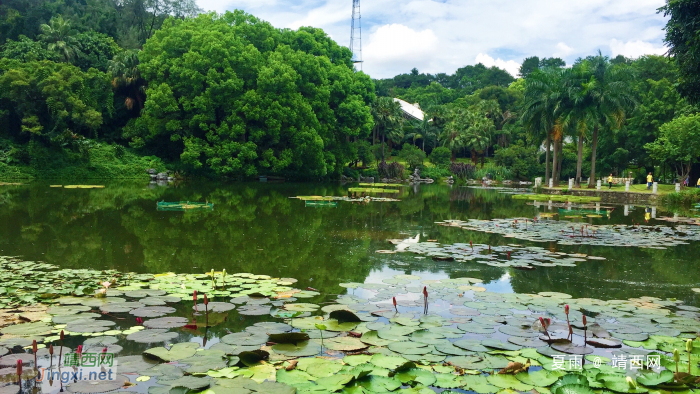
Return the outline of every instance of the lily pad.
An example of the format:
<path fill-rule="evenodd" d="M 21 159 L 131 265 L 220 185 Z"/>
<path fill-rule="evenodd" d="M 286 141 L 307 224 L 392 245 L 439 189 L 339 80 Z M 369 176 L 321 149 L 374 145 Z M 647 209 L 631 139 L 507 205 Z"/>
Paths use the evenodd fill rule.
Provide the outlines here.
<path fill-rule="evenodd" d="M 126 339 L 141 343 L 149 343 L 164 342 L 169 341 L 177 337 L 179 335 L 173 332 L 169 332 L 165 329 L 148 329 L 144 330 L 138 331 L 128 335 Z"/>
<path fill-rule="evenodd" d="M 126 384 L 129 380 L 125 375 L 117 375 L 114 380 L 79 380 L 66 386 L 67 391 L 73 393 L 83 393 L 87 394 L 96 393 L 102 393 L 117 390 Z"/>
<path fill-rule="evenodd" d="M 303 357 L 316 355 L 320 353 L 321 349 L 320 345 L 312 341 L 308 341 L 297 344 L 281 344 L 275 345 L 271 348 L 276 352 L 290 357 Z"/>
<path fill-rule="evenodd" d="M 173 345 L 171 348 L 158 347 L 149 349 L 144 352 L 144 356 L 152 357 L 165 362 L 170 362 L 194 356 L 199 346 L 199 344 L 191 342 L 184 342 Z"/>
<path fill-rule="evenodd" d="M 143 325 L 147 328 L 161 329 L 176 328 L 185 326 L 189 322 L 187 318 L 181 317 L 164 317 L 144 321 Z"/>

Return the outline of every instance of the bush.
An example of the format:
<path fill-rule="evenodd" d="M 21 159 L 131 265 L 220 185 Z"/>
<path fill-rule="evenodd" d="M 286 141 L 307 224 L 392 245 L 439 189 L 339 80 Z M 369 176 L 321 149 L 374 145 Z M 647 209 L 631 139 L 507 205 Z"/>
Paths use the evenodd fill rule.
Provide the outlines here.
<path fill-rule="evenodd" d="M 429 178 L 435 180 L 442 178 L 446 178 L 453 174 L 449 169 L 443 166 L 437 167 L 424 167 L 421 171 L 421 178 Z"/>
<path fill-rule="evenodd" d="M 377 170 L 380 178 L 403 178 L 404 168 L 402 165 L 396 162 L 386 163 L 386 161 L 382 161 L 378 166 Z"/>
<path fill-rule="evenodd" d="M 474 172 L 474 179 L 482 179 L 485 177 L 495 180 L 499 181 L 508 180 L 512 179 L 512 172 L 508 168 L 500 166 L 496 164 L 492 163 L 486 163 L 483 168 L 476 169 Z"/>
<path fill-rule="evenodd" d="M 475 168 L 472 164 L 454 162 L 450 166 L 449 171 L 457 178 L 465 180 L 472 179 L 475 171 Z"/>
<path fill-rule="evenodd" d="M 689 206 L 693 204 L 700 203 L 700 189 L 694 188 L 692 189 L 686 189 L 676 193 L 670 193 L 662 196 L 661 199 L 662 204 L 669 207 L 678 207 Z"/>
<path fill-rule="evenodd" d="M 433 150 L 429 156 L 430 162 L 437 166 L 442 166 L 446 167 L 450 165 L 452 152 L 448 148 L 444 147 L 438 147 Z"/>
<path fill-rule="evenodd" d="M 422 165 L 426 157 L 425 152 L 413 145 L 405 143 L 402 148 L 398 156 L 405 161 L 407 165 L 410 170 Z"/>
<path fill-rule="evenodd" d="M 376 161 L 378 161 L 382 160 L 382 145 L 384 145 L 385 149 L 384 147 L 385 158 L 391 157 L 391 152 L 392 152 L 391 148 L 388 147 L 386 143 L 384 144 L 377 144 L 372 146 L 372 151 Z"/>

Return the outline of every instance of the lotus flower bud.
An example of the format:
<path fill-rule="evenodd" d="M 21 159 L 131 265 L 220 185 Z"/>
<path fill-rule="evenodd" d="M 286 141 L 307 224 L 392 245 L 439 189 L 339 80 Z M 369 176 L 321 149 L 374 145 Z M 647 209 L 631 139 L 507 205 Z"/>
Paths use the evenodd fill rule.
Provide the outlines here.
<path fill-rule="evenodd" d="M 583 315 L 582 320 L 584 326 L 587 326 L 587 319 L 585 315 Z"/>
<path fill-rule="evenodd" d="M 143 323 L 143 319 L 141 317 L 137 317 L 136 320 L 136 321 L 138 325 L 142 325 Z"/>
<path fill-rule="evenodd" d="M 637 384 L 635 380 L 632 377 L 628 376 L 627 375 L 626 379 L 629 388 L 634 390 L 637 389 Z"/>
<path fill-rule="evenodd" d="M 53 352 L 53 347 L 52 343 L 49 347 L 49 352 L 50 356 L 53 356 L 54 350 Z"/>
<path fill-rule="evenodd" d="M 679 349 L 674 349 L 673 352 L 673 356 L 674 362 L 679 363 L 680 361 L 680 354 L 678 350 Z"/>
<path fill-rule="evenodd" d="M 428 296 L 427 287 L 428 286 L 424 286 L 423 293 L 426 298 Z"/>
<path fill-rule="evenodd" d="M 397 302 L 395 297 L 393 297 L 393 304 L 396 308 L 397 305 Z"/>
<path fill-rule="evenodd" d="M 193 300 L 196 304 L 197 296 L 197 292 L 195 289 L 193 292 Z"/>
<path fill-rule="evenodd" d="M 82 345 L 78 345 L 76 352 L 78 355 L 82 354 L 83 347 Z"/>
<path fill-rule="evenodd" d="M 686 350 L 688 353 L 692 352 L 693 348 L 693 341 L 692 339 L 688 339 L 686 343 Z"/>
<path fill-rule="evenodd" d="M 104 347 L 102 351 L 103 354 L 107 353 L 108 349 L 108 347 Z"/>
<path fill-rule="evenodd" d="M 204 294 L 204 302 L 203 300 L 204 305 L 208 305 L 208 299 L 206 294 Z"/>
<path fill-rule="evenodd" d="M 226 269 L 223 269 L 222 272 L 222 277 L 225 278 L 226 276 Z"/>
<path fill-rule="evenodd" d="M 33 353 L 36 354 L 38 350 L 38 348 L 36 340 L 33 340 L 32 347 Z"/>
<path fill-rule="evenodd" d="M 567 305 L 569 304 L 565 305 L 565 314 L 568 315 L 569 313 L 569 305 Z"/>
<path fill-rule="evenodd" d="M 60 335 L 60 340 L 63 341 L 64 339 L 64 330 L 61 330 Z"/>
<path fill-rule="evenodd" d="M 22 371 L 22 362 L 21 360 L 17 360 L 16 369 L 17 374 L 20 379 L 21 379 Z"/>

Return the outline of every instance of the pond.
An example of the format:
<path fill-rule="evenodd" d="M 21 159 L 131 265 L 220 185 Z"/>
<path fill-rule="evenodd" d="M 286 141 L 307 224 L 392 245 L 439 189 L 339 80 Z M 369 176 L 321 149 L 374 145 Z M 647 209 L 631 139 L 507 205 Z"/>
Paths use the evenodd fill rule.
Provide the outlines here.
<path fill-rule="evenodd" d="M 149 305 L 110 309 L 102 304 L 56 297 L 43 303 L 62 305 L 47 317 L 54 326 L 49 336 L 37 327 L 38 341 L 57 345 L 56 335 L 75 314 L 99 312 L 116 322 L 90 335 L 70 335 L 65 344 L 74 350 L 80 344 L 102 347 L 103 343 L 95 339 L 106 333 L 104 345 L 120 347 L 119 357 L 136 357 L 148 349 L 174 343 L 194 342 L 210 351 L 218 343 L 227 357 L 244 357 L 224 346 L 265 345 L 267 336 L 257 342 L 229 335 L 258 331 L 317 331 L 313 319 L 349 305 L 363 323 L 344 330 L 342 321 L 324 319 L 331 350 L 282 349 L 261 365 L 278 367 L 276 380 L 296 387 L 298 392 L 334 392 L 333 388 L 362 392 L 441 390 L 489 392 L 495 388 L 516 390 L 549 385 L 560 376 L 526 352 L 546 345 L 542 337 L 533 342 L 508 338 L 533 336 L 522 331 L 542 314 L 553 318 L 553 332 L 567 327 L 564 313 L 555 312 L 568 302 L 576 309 L 571 320 L 579 322 L 575 334 L 582 334 L 579 309 L 614 335 L 602 335 L 631 350 L 644 341 L 649 349 L 669 350 L 660 338 L 691 339 L 700 300 L 697 262 L 700 255 L 700 226 L 662 220 L 674 214 L 647 207 L 599 206 L 571 207 L 563 203 L 534 202 L 512 197 L 523 190 L 439 185 L 402 186 L 391 197 L 400 201 L 304 201 L 296 196 L 347 196 L 350 185 L 289 183 L 222 183 L 188 182 L 168 186 L 110 183 L 98 189 L 64 188 L 38 182 L 20 186 L 0 186 L 0 256 L 6 256 L 4 279 L 34 272 L 23 261 L 46 263 L 47 281 L 58 281 L 49 272 L 63 269 L 96 271 L 84 275 L 92 281 L 121 272 L 131 272 L 133 285 L 123 276 L 106 295 L 138 304 L 138 295 L 154 305 L 176 306 L 167 313 L 133 312 Z M 226 386 L 220 380 L 238 376 L 259 383 L 275 376 L 275 369 L 240 373 L 244 365 L 229 358 L 225 365 L 190 376 L 151 370 L 152 380 L 135 381 L 143 365 L 126 374 L 136 391 L 158 393 L 185 389 L 169 383 L 176 378 L 204 376 L 217 382 L 189 388 L 196 391 L 209 387 L 212 392 L 286 392 L 282 386 Z M 346 370 L 367 365 L 390 370 L 391 360 L 347 359 L 360 352 L 414 361 L 434 370 L 439 383 L 404 378 L 396 388 L 385 382 L 381 389 L 360 382 L 367 378 Z M 525 360 L 525 355 L 551 375 L 538 377 L 549 384 L 532 382 L 533 376 L 514 381 L 478 381 L 464 370 L 481 371 L 505 368 L 505 363 Z M 327 376 L 286 376 L 286 369 L 293 355 L 304 357 L 319 354 L 347 360 Z M 612 312 L 609 301 L 641 298 L 663 310 L 662 317 L 677 313 L 678 320 L 634 321 L 640 300 L 622 316 Z M 201 313 L 191 317 L 192 289 L 200 289 L 199 308 L 212 270 L 222 283 L 209 294 L 214 303 L 212 321 L 203 323 Z M 504 341 L 482 350 L 523 353 L 497 362 L 484 356 L 479 343 L 455 347 L 445 338 L 484 341 L 484 335 Z M 443 327 L 426 340 L 402 341 L 419 328 L 372 337 L 384 323 L 387 327 Z M 146 324 L 146 331 L 173 329 L 152 341 L 135 341 L 125 338 L 142 329 L 142 321 L 167 315 L 173 319 Z M 465 318 L 480 309 L 482 317 L 500 302 L 511 306 L 499 315 L 520 321 L 480 320 Z M 199 209 L 161 210 L 156 203 L 181 201 L 213 204 Z M 43 298 L 30 296 L 23 302 L 0 286 L 0 305 L 35 304 Z M 34 337 L 11 331 L 0 337 L 0 350 L 27 343 L 10 339 Z M 161 356 L 160 361 L 186 362 L 196 351 L 183 346 L 179 357 Z M 428 284 L 430 312 L 424 317 L 422 287 Z M 451 355 L 452 374 L 434 367 Z M 355 378 L 322 384 L 317 381 L 339 374 Z M 590 380 L 592 389 L 598 384 L 618 388 L 620 382 L 611 378 L 609 382 Z M 576 337 L 574 352 L 546 354 L 589 354 L 578 349 L 586 340 Z M 257 290 L 266 302 L 259 302 L 240 289 Z M 461 381 L 440 384 L 441 374 L 458 376 Z M 305 357 L 300 359 L 300 374 L 314 368 Z M 491 335 L 495 323 L 516 326 Z M 347 333 L 352 329 L 370 339 L 362 342 Z M 354 307 L 374 298 L 379 302 L 370 308 Z M 396 308 L 390 302 L 392 293 L 403 294 Z M 136 295 L 146 284 L 159 292 Z M 181 328 L 192 318 L 196 321 L 190 330 Z M 170 279 L 150 274 L 177 273 Z M 226 304 L 237 310 L 216 312 Z M 86 324 L 92 328 L 95 316 L 87 316 Z M 230 285 L 225 285 L 222 270 L 227 271 Z M 231 368 L 230 377 L 216 375 Z M 593 355 L 612 357 L 598 349 Z M 288 313 L 299 312 L 296 323 Z M 297 305 L 284 302 L 289 295 Z M 525 300 L 522 295 L 542 294 Z M 313 346 L 319 339 L 310 333 Z M 651 323 L 655 329 L 639 329 Z M 614 325 L 625 323 L 626 331 Z M 679 325 L 693 328 L 676 330 Z"/>

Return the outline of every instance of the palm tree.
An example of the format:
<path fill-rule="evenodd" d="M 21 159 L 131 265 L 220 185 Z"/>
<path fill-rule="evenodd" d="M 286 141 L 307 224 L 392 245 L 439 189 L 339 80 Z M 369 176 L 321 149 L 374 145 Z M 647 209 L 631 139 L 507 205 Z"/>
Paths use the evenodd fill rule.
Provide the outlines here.
<path fill-rule="evenodd" d="M 109 66 L 109 70 L 112 76 L 112 84 L 115 89 L 122 92 L 126 96 L 125 105 L 131 111 L 136 103 L 139 111 L 143 108 L 145 80 L 141 76 L 138 67 L 139 63 L 138 54 L 139 50 L 128 50 L 114 56 Z"/>
<path fill-rule="evenodd" d="M 399 103 L 394 101 L 392 97 L 379 97 L 372 108 L 372 112 L 374 119 L 375 127 L 375 131 L 381 135 L 382 151 L 382 162 L 385 158 L 384 146 L 387 136 L 397 138 L 397 132 L 395 131 L 401 127 L 404 121 L 403 112 Z M 401 139 L 403 139 L 403 135 L 401 135 Z"/>
<path fill-rule="evenodd" d="M 80 52 L 78 43 L 75 37 L 77 33 L 70 25 L 69 21 L 63 19 L 62 15 L 58 15 L 50 19 L 49 24 L 43 24 L 39 27 L 42 33 L 38 36 L 39 40 L 45 43 L 48 51 L 52 52 L 56 52 L 63 61 L 68 63 Z"/>
<path fill-rule="evenodd" d="M 433 141 L 437 136 L 437 135 L 434 129 L 432 120 L 426 116 L 423 121 L 418 122 L 414 122 L 413 126 L 413 130 L 409 133 L 405 135 L 406 138 L 410 138 L 415 146 L 417 140 L 421 140 L 422 144 L 422 149 L 425 153 L 426 145 L 426 140 Z"/>
<path fill-rule="evenodd" d="M 586 114 L 593 127 L 593 132 L 591 138 L 591 172 L 588 187 L 591 188 L 595 187 L 595 171 L 598 136 L 601 127 L 619 128 L 625 120 L 626 112 L 634 107 L 635 103 L 632 95 L 629 82 L 632 76 L 631 70 L 623 65 L 612 65 L 608 59 L 599 52 L 597 56 L 583 61 L 575 66 L 574 79 L 571 85 L 571 94 L 574 106 L 582 108 L 581 112 Z"/>
<path fill-rule="evenodd" d="M 558 160 L 557 140 L 561 135 L 561 125 L 558 121 L 562 112 L 561 102 L 565 97 L 565 90 L 562 83 L 563 73 L 562 69 L 549 68 L 542 70 L 538 70 L 529 75 L 525 81 L 526 87 L 524 101 L 524 111 L 522 117 L 523 122 L 533 136 L 546 136 L 546 163 L 545 182 L 550 178 L 550 154 L 553 136 L 555 141 L 555 145 L 552 174 L 555 185 L 559 183 L 556 164 Z"/>

